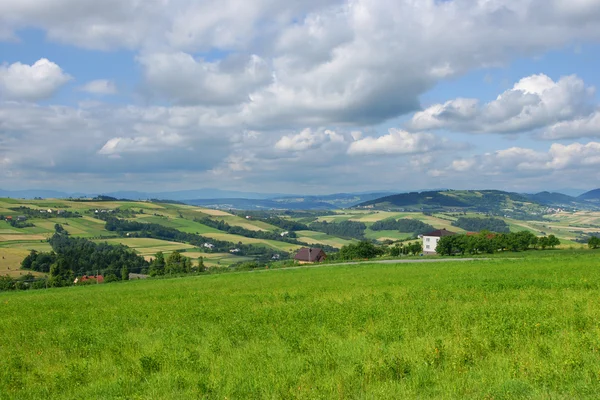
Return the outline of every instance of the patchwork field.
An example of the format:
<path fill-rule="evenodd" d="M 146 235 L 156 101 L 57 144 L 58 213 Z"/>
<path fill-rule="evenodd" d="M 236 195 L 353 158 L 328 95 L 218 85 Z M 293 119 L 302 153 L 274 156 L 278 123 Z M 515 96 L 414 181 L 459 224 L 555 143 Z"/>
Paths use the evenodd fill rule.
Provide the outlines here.
<path fill-rule="evenodd" d="M 263 239 L 249 238 L 243 236 L 235 235 L 219 231 L 218 233 L 207 233 L 203 236 L 219 240 L 228 241 L 234 243 L 240 242 L 244 244 L 248 244 L 263 245 L 279 251 L 284 251 L 289 252 L 294 251 L 302 247 L 301 246 L 284 242 Z"/>
<path fill-rule="evenodd" d="M 312 231 L 306 231 L 297 231 L 297 240 L 309 244 L 316 244 L 314 245 L 323 244 L 328 245 L 333 247 L 340 248 L 345 245 L 350 243 L 357 242 L 354 240 L 350 240 L 344 239 L 329 235 L 325 233 Z"/>
<path fill-rule="evenodd" d="M 600 391 L 600 304 L 597 299 L 600 288 L 600 269 L 596 252 L 538 252 L 535 258 L 495 259 L 460 263 L 339 266 L 155 280 L 0 294 L 0 338 L 0 397 L 15 399 L 52 398 L 229 398 L 344 399 L 349 398 L 394 399 L 401 398 L 488 399 L 595 399 Z"/>
<path fill-rule="evenodd" d="M 149 238 L 117 238 L 113 239 L 105 239 L 93 240 L 96 242 L 106 242 L 110 244 L 123 244 L 133 249 L 142 256 L 152 256 L 161 251 L 164 253 L 169 253 L 175 251 L 183 251 L 189 249 L 194 249 L 195 247 L 191 245 L 183 243 L 167 241 Z"/>

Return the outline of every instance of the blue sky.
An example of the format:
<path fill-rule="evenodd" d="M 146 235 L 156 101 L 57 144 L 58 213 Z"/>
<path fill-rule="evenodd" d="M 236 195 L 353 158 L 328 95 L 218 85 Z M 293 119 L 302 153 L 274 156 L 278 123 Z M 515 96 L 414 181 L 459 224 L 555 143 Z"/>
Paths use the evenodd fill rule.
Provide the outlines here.
<path fill-rule="evenodd" d="M 313 194 L 345 191 L 410 190 L 444 187 L 466 189 L 490 188 L 528 192 L 565 189 L 588 190 L 600 186 L 600 77 L 600 0 L 466 0 L 438 1 L 346 0 L 308 1 L 176 0 L 107 0 L 100 5 L 94 0 L 0 0 L 0 189 L 53 189 L 67 191 L 104 191 L 131 190 L 158 191 L 210 188 L 246 191 Z"/>

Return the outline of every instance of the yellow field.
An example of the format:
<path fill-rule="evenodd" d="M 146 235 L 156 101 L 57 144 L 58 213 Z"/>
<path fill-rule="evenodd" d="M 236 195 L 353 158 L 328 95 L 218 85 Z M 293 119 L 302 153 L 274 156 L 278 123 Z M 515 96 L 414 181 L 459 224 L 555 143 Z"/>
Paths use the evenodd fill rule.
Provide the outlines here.
<path fill-rule="evenodd" d="M 214 216 L 233 216 L 233 215 L 224 211 L 212 209 L 204 208 L 198 208 L 194 211 L 200 212 L 207 215 Z"/>
<path fill-rule="evenodd" d="M 27 271 L 19 270 L 20 264 L 23 259 L 31 252 L 26 249 L 4 248 L 0 248 L 0 276 L 7 275 L 11 276 L 16 277 L 27 274 Z M 41 274 L 31 272 L 34 274 L 40 275 Z"/>
<path fill-rule="evenodd" d="M 49 235 L 35 234 L 2 234 L 4 235 L 0 235 L 0 242 L 7 241 L 24 241 L 39 240 L 43 240 L 47 239 Z"/>

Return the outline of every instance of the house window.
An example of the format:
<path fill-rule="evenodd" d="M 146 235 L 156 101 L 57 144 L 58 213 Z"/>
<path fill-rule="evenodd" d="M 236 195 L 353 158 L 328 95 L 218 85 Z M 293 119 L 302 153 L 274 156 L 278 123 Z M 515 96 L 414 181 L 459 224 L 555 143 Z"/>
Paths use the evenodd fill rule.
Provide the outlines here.
<path fill-rule="evenodd" d="M 426 249 L 429 249 L 430 247 L 430 245 L 426 245 Z"/>
<path fill-rule="evenodd" d="M 430 237 L 426 238 L 426 242 L 430 242 L 430 238 L 428 238 Z"/>

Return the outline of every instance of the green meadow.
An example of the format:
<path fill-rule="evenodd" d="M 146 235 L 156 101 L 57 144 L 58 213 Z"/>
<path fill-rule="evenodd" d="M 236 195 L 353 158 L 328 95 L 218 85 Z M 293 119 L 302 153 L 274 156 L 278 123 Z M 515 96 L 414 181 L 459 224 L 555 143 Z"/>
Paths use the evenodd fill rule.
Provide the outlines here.
<path fill-rule="evenodd" d="M 0 293 L 0 399 L 64 398 L 143 399 L 227 398 L 231 399 L 432 398 L 457 399 L 596 399 L 600 390 L 600 254 L 592 251 L 566 251 L 536 252 L 536 256 L 484 259 L 476 261 L 420 264 L 369 264 L 212 275 L 174 279 L 136 281 L 90 286 L 20 292 Z"/>

